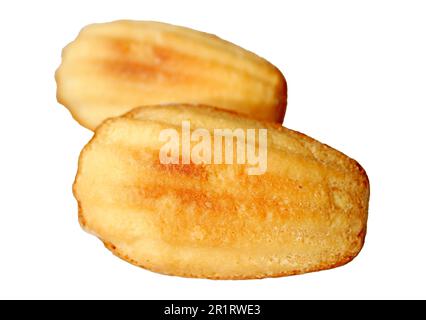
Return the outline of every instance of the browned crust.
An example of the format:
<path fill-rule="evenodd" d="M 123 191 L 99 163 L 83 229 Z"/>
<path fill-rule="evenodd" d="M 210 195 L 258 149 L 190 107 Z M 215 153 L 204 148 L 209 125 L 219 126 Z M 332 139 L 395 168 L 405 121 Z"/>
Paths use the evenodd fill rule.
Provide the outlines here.
<path fill-rule="evenodd" d="M 105 241 L 98 237 L 103 242 L 105 247 L 109 250 L 116 256 L 125 261 L 133 265 L 149 271 L 165 275 L 182 277 L 187 278 L 194 278 L 214 280 L 249 280 L 284 277 L 309 273 L 327 270 L 343 266 L 355 259 L 359 254 L 364 246 L 367 229 L 367 223 L 357 237 L 360 242 L 359 247 L 355 253 L 343 257 L 337 262 L 330 264 L 320 264 L 307 269 L 271 274 L 242 275 L 228 276 L 212 276 L 208 274 L 202 274 L 184 273 L 178 272 L 174 273 L 166 272 L 162 269 L 148 263 L 143 264 L 132 259 L 127 255 L 123 253 L 112 243 Z M 76 184 L 80 174 L 80 170 L 82 166 L 82 157 L 85 151 L 91 147 L 91 143 L 95 140 L 99 132 L 96 130 L 92 138 L 83 149 L 80 155 L 78 163 L 78 169 L 73 186 L 73 192 L 78 204 L 78 217 L 81 227 L 86 231 L 90 233 L 87 229 L 86 222 L 80 200 L 77 195 L 76 188 Z M 304 139 L 315 141 L 314 139 L 300 132 L 285 128 L 278 124 L 264 121 L 256 120 L 268 127 L 274 127 L 281 130 L 288 130 Z M 361 165 L 353 159 L 349 158 L 355 166 L 357 171 L 360 173 L 364 186 L 368 191 L 369 197 L 369 181 L 367 173 Z M 250 117 L 243 115 L 231 110 L 226 110 L 210 106 L 202 105 L 190 105 L 196 108 L 205 108 L 215 110 L 237 116 L 237 117 L 251 119 Z M 138 107 L 125 114 L 123 117 L 133 118 L 137 113 L 139 109 L 144 107 Z M 106 123 L 115 121 L 121 117 L 116 118 L 110 118 L 103 122 L 103 127 Z M 343 159 L 348 157 L 339 151 L 334 149 Z M 189 106 L 188 104 L 170 104 L 171 107 L 177 105 L 182 106 L 184 105 Z"/>
<path fill-rule="evenodd" d="M 280 100 L 276 108 L 276 122 L 281 123 L 283 123 L 285 116 L 287 107 L 288 95 L 288 89 L 287 82 L 283 74 L 277 67 L 273 66 L 280 77 L 280 84 L 277 89 L 278 91 L 277 93 L 280 98 Z"/>

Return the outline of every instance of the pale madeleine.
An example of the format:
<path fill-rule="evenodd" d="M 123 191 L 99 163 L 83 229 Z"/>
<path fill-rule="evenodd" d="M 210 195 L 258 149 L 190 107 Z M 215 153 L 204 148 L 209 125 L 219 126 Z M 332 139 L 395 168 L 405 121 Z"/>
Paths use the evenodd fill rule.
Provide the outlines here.
<path fill-rule="evenodd" d="M 194 103 L 211 105 L 245 114 L 257 119 L 282 123 L 286 108 L 287 98 L 287 89 L 286 82 L 281 72 L 274 66 L 258 56 L 231 43 L 209 34 L 186 28 L 158 22 L 136 21 L 117 21 L 113 22 L 89 25 L 82 30 L 76 39 L 63 50 L 62 63 L 56 73 L 57 91 L 57 100 L 68 108 L 75 119 L 84 126 L 93 130 L 107 118 L 121 115 L 140 105 L 175 103 Z"/>

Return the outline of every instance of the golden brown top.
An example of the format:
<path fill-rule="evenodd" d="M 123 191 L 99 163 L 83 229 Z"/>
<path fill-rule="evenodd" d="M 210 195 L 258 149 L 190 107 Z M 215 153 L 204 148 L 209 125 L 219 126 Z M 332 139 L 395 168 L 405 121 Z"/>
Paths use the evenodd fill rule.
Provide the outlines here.
<path fill-rule="evenodd" d="M 369 192 L 368 179 L 364 171 L 356 162 L 343 154 L 300 133 L 272 124 L 258 121 L 228 112 L 204 106 L 166 105 L 139 108 L 120 118 L 110 119 L 97 129 L 93 139 L 82 152 L 74 190 L 81 207 L 81 220 L 86 229 L 103 239 L 110 248 L 134 263 L 167 273 L 218 278 L 240 278 L 290 274 L 322 269 L 342 264 L 352 259 L 361 249 L 365 237 Z M 264 175 L 252 176 L 246 174 L 247 165 L 230 164 L 205 164 L 201 165 L 163 164 L 159 162 L 159 151 L 163 143 L 158 138 L 161 130 L 174 128 L 179 132 L 182 120 L 190 120 L 191 128 L 204 128 L 210 131 L 216 128 L 268 128 L 268 166 Z"/>

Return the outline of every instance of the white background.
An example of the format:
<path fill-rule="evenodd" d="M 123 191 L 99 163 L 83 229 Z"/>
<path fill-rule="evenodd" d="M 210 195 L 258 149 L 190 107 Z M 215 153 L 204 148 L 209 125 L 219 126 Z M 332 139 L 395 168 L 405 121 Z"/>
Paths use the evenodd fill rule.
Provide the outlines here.
<path fill-rule="evenodd" d="M 115 1 L 2 1 L 0 5 L 0 68 L 1 138 L 0 178 L 0 298 L 112 298 L 185 299 L 189 298 L 258 299 L 311 298 L 426 298 L 426 205 L 426 155 L 425 151 L 426 81 L 426 4 L 421 1 L 257 1 Z M 60 62 L 61 48 L 74 39 L 84 24 L 122 19 L 157 20 L 186 26 L 216 34 L 257 53 L 281 68 L 288 81 L 289 99 L 285 125 L 303 132 L 344 152 L 359 161 L 367 171 L 371 182 L 370 215 L 366 243 L 362 252 L 352 263 L 334 270 L 286 278 L 249 281 L 217 281 L 186 279 L 159 275 L 131 266 L 110 254 L 97 239 L 83 232 L 77 222 L 77 206 L 71 191 L 80 150 L 92 135 L 73 121 L 67 110 L 56 102 L 54 72 Z"/>

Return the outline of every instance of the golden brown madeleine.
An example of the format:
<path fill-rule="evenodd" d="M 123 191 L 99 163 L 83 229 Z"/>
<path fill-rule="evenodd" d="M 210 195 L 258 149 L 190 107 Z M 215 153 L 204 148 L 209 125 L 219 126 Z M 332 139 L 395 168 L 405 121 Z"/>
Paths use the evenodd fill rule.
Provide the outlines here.
<path fill-rule="evenodd" d="M 259 119 L 282 123 L 286 108 L 287 94 L 286 82 L 280 71 L 270 63 L 254 54 L 215 36 L 190 29 L 156 22 L 117 21 L 115 22 L 89 25 L 82 30 L 75 41 L 71 43 L 63 50 L 62 63 L 56 74 L 58 101 L 67 107 L 78 122 L 84 126 L 93 130 L 106 118 L 119 116 L 139 105 L 173 103 L 194 103 L 207 104 L 235 111 Z"/>
<path fill-rule="evenodd" d="M 262 122 L 222 110 L 207 107 L 177 105 L 142 107 L 122 117 L 110 119 L 97 128 L 94 137 L 81 153 L 73 192 L 79 204 L 80 224 L 88 231 L 99 237 L 116 255 L 136 265 L 161 273 L 180 276 L 219 279 L 243 279 L 282 276 L 321 270 L 342 265 L 352 260 L 362 248 L 366 231 L 369 190 L 368 176 L 358 163 L 341 153 L 302 134 L 274 124 Z M 162 164 L 159 159 L 159 151 L 165 143 L 158 140 L 161 130 L 173 128 L 180 132 L 182 120 L 190 120 L 191 129 L 204 128 L 211 132 L 216 128 L 266 128 L 268 140 L 267 171 L 262 175 L 247 175 L 249 165 L 235 164 Z"/>

